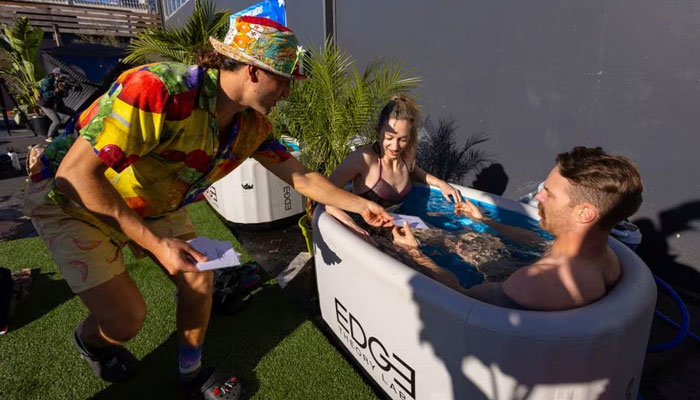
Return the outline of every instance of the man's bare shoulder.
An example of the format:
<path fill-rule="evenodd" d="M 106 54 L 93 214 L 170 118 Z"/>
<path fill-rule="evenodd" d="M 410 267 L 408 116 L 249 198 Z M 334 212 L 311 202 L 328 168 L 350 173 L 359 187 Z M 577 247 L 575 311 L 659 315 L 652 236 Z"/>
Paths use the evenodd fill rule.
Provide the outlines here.
<path fill-rule="evenodd" d="M 608 252 L 610 259 L 606 265 L 604 271 L 606 288 L 610 289 L 611 288 L 618 283 L 622 275 L 622 267 L 617 256 L 612 249 L 608 248 Z"/>
<path fill-rule="evenodd" d="M 527 308 L 546 310 L 562 310 L 583 306 L 599 299 L 605 295 L 608 289 L 618 281 L 620 276 L 617 260 L 613 252 L 597 259 L 587 258 L 561 258 L 546 256 L 533 264 L 522 268 L 511 275 L 504 283 L 504 292 L 515 301 Z"/>
<path fill-rule="evenodd" d="M 503 289 L 506 295 L 525 308 L 539 310 L 562 310 L 576 307 L 581 298 L 580 294 L 576 288 L 575 282 L 571 273 L 571 265 L 566 260 L 562 260 L 552 257 L 544 257 L 535 263 L 517 270 L 503 283 Z"/>
<path fill-rule="evenodd" d="M 526 280 L 539 279 L 546 279 L 556 275 L 558 269 L 565 267 L 564 261 L 550 256 L 545 256 L 534 263 L 521 268 L 514 272 L 511 276 L 515 279 L 522 279 Z"/>

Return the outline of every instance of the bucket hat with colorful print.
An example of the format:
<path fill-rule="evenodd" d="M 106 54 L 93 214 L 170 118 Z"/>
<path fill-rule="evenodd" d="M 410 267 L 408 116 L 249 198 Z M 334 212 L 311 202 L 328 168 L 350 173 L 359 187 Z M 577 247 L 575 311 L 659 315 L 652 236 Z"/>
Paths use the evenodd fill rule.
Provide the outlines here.
<path fill-rule="evenodd" d="M 307 77 L 300 73 L 299 68 L 304 50 L 298 45 L 298 41 L 292 30 L 276 22 L 266 18 L 246 16 L 239 16 L 233 21 L 223 42 L 210 36 L 210 41 L 216 51 L 221 54 L 243 63 L 253 65 L 260 68 L 288 78 L 302 79 Z"/>

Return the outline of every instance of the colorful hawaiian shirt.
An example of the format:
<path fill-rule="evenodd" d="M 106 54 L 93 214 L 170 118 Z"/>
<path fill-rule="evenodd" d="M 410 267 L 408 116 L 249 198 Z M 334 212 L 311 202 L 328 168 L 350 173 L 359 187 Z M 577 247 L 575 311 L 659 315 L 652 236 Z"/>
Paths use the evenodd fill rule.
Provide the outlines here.
<path fill-rule="evenodd" d="M 131 208 L 144 218 L 158 217 L 201 199 L 204 191 L 214 182 L 226 175 L 251 156 L 262 162 L 281 162 L 291 157 L 284 146 L 271 136 L 272 126 L 263 115 L 251 109 L 238 114 L 228 135 L 222 135 L 227 143 L 219 143 L 220 137 L 215 112 L 218 84 L 218 70 L 167 62 L 146 65 L 124 72 L 106 93 L 81 114 L 77 125 L 81 135 L 92 144 L 95 152 L 108 168 L 104 174 Z M 34 182 L 52 177 L 73 141 L 69 136 L 49 144 L 42 157 L 43 169 L 31 176 Z M 54 193 L 54 197 L 60 201 L 61 196 Z"/>

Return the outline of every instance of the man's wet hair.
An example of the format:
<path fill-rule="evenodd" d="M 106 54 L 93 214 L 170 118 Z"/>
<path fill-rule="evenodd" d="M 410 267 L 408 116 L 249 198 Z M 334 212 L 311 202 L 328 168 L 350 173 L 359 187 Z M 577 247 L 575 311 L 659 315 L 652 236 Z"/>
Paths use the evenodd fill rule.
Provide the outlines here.
<path fill-rule="evenodd" d="M 573 186 L 569 194 L 574 205 L 585 203 L 593 204 L 597 208 L 600 215 L 600 226 L 604 229 L 611 229 L 616 224 L 635 213 L 639 208 L 642 202 L 643 183 L 638 169 L 634 162 L 623 156 L 607 154 L 601 147 L 590 148 L 581 146 L 577 146 L 568 152 L 561 153 L 556 157 L 557 166 L 561 175 L 567 179 Z"/>

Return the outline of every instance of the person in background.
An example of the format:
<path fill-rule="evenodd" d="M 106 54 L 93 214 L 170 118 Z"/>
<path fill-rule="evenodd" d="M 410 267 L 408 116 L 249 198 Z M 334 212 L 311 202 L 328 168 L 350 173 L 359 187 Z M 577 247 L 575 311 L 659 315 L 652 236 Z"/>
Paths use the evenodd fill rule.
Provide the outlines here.
<path fill-rule="evenodd" d="M 64 104 L 63 99 L 68 96 L 71 90 L 80 90 L 80 86 L 73 80 L 63 73 L 60 68 L 54 68 L 50 74 L 39 82 L 39 96 L 37 100 L 37 104 L 52 122 L 49 128 L 47 136 L 47 141 L 53 140 L 57 135 L 59 127 L 63 121 L 61 115 L 65 115 L 67 119 L 75 115 L 75 111 Z"/>
<path fill-rule="evenodd" d="M 395 244 L 403 247 L 426 274 L 446 285 L 471 297 L 499 306 L 536 310 L 564 310 L 587 305 L 599 299 L 611 290 L 621 277 L 621 267 L 616 255 L 608 245 L 608 238 L 613 227 L 619 222 L 635 213 L 641 205 L 643 185 L 638 169 L 633 162 L 623 156 L 606 154 L 601 148 L 574 147 L 571 151 L 559 154 L 556 159 L 556 165 L 549 174 L 542 189 L 535 195 L 539 203 L 540 226 L 555 237 L 552 247 L 535 263 L 518 269 L 503 282 L 493 282 L 480 284 L 467 289 L 461 287 L 455 275 L 436 264 L 418 249 L 419 244 L 408 226 L 394 228 L 392 232 Z M 469 210 L 458 210 L 469 215 Z"/>
<path fill-rule="evenodd" d="M 346 158 L 331 175 L 330 179 L 336 186 L 341 187 L 351 181 L 353 193 L 386 207 L 396 206 L 409 194 L 413 180 L 439 188 L 446 200 L 458 204 L 463 203 L 472 215 L 481 216 L 479 210 L 468 201 L 464 202 L 458 190 L 444 181 L 426 172 L 415 164 L 418 142 L 417 133 L 419 118 L 418 107 L 413 99 L 403 95 L 393 97 L 383 108 L 379 116 L 376 128 L 377 141 L 352 152 Z M 326 207 L 327 212 L 365 238 L 369 238 L 367 231 L 359 226 L 347 213 L 334 207 Z"/>

